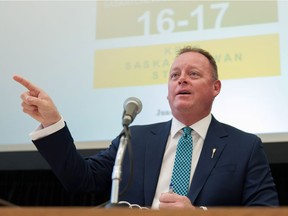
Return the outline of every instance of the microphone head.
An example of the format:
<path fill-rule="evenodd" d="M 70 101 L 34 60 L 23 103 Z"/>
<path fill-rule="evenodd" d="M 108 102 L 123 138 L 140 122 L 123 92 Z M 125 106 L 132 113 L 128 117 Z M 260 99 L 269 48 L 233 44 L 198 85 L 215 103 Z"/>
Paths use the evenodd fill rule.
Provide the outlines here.
<path fill-rule="evenodd" d="M 135 97 L 130 97 L 128 98 L 124 101 L 123 107 L 125 111 L 126 109 L 127 111 L 128 106 L 133 105 L 137 106 L 136 107 L 135 112 L 136 110 L 136 114 L 139 114 L 141 112 L 142 108 L 142 102 L 140 101 L 141 100 Z"/>
<path fill-rule="evenodd" d="M 141 112 L 142 108 L 142 104 L 140 100 L 138 98 L 134 97 L 131 97 L 125 100 L 123 105 L 124 109 L 122 120 L 122 124 L 123 126 L 127 126 L 131 124 L 135 118 L 137 114 Z"/>

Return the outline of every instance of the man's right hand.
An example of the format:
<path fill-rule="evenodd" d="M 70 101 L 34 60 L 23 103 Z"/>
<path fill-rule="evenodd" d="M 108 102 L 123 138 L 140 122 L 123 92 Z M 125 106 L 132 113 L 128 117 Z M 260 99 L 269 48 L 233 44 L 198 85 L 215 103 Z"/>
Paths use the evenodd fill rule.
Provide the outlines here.
<path fill-rule="evenodd" d="M 27 91 L 22 94 L 21 95 L 23 112 L 28 114 L 36 120 L 40 122 L 44 128 L 56 123 L 57 122 L 61 119 L 61 116 L 58 111 L 51 98 L 44 91 L 33 84 L 27 80 L 19 76 L 15 75 L 13 79 L 25 87 L 28 91 Z"/>
<path fill-rule="evenodd" d="M 190 200 L 187 196 L 182 196 L 175 193 L 167 192 L 166 193 L 162 193 L 159 199 L 160 203 L 159 205 L 159 209 L 190 209 L 194 210 L 197 209 L 193 205 Z"/>

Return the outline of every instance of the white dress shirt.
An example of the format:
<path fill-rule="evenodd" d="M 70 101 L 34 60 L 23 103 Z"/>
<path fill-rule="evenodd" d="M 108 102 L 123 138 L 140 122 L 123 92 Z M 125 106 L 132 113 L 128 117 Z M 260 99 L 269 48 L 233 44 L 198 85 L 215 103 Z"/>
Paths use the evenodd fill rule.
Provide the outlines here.
<path fill-rule="evenodd" d="M 32 140 L 36 140 L 44 137 L 54 133 L 58 131 L 64 127 L 65 125 L 65 123 L 63 117 L 61 117 L 61 119 L 56 123 L 45 128 L 43 128 L 42 124 L 37 127 L 34 131 L 29 134 L 29 135 Z"/>
<path fill-rule="evenodd" d="M 178 119 L 173 118 L 171 128 L 166 147 L 158 180 L 158 182 L 152 205 L 153 209 L 159 209 L 159 198 L 162 192 L 169 192 L 169 186 L 171 178 L 178 141 L 183 133 L 182 128 L 187 126 L 176 120 Z M 210 114 L 194 124 L 190 126 L 193 130 L 192 132 L 193 144 L 193 151 L 191 164 L 190 183 L 191 183 L 199 158 L 203 145 L 207 132 L 209 126 L 212 118 L 212 114 Z M 36 140 L 44 137 L 56 132 L 64 127 L 65 123 L 63 117 L 56 123 L 48 127 L 44 128 L 40 125 L 37 129 L 29 134 L 32 140 Z"/>
<path fill-rule="evenodd" d="M 159 209 L 159 198 L 162 193 L 169 191 L 169 185 L 171 180 L 174 163 L 176 152 L 177 145 L 179 140 L 183 133 L 182 128 L 187 126 L 176 120 L 178 119 L 173 118 L 171 128 L 166 147 L 159 176 L 156 190 L 152 206 L 153 209 Z M 211 113 L 209 115 L 189 127 L 193 129 L 192 133 L 193 143 L 193 149 L 191 165 L 190 180 L 190 185 L 192 180 L 200 155 L 203 145 L 207 132 L 209 126 L 212 118 Z"/>

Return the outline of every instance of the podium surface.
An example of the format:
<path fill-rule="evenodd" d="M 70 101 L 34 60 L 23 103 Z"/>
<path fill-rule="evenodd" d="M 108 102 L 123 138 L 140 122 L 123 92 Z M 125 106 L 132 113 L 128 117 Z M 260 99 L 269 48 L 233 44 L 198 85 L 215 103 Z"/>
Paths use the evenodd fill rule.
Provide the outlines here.
<path fill-rule="evenodd" d="M 207 212 L 200 209 L 194 210 L 187 210 L 189 209 L 181 210 L 147 210 L 119 208 L 110 209 L 87 207 L 55 207 L 0 207 L 0 215 L 11 216 L 40 216 L 77 216 L 81 215 L 90 216 L 144 216 L 182 216 L 227 216 L 280 216 L 288 216 L 288 207 L 266 208 L 255 207 L 255 208 L 250 207 L 248 208 L 209 208 Z"/>

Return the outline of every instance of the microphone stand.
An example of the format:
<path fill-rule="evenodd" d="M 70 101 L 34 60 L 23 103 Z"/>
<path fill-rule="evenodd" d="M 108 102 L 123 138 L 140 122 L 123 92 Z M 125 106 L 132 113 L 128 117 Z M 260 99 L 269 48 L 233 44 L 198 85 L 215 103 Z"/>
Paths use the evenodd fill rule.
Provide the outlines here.
<path fill-rule="evenodd" d="M 110 208 L 113 207 L 119 207 L 124 205 L 122 204 L 117 203 L 119 202 L 118 197 L 119 199 L 119 187 L 121 179 L 122 167 L 122 163 L 124 156 L 125 151 L 127 146 L 130 141 L 130 131 L 128 127 L 129 126 L 124 126 L 123 130 L 120 135 L 120 141 L 113 169 L 112 176 L 112 186 L 110 202 L 106 207 Z"/>

